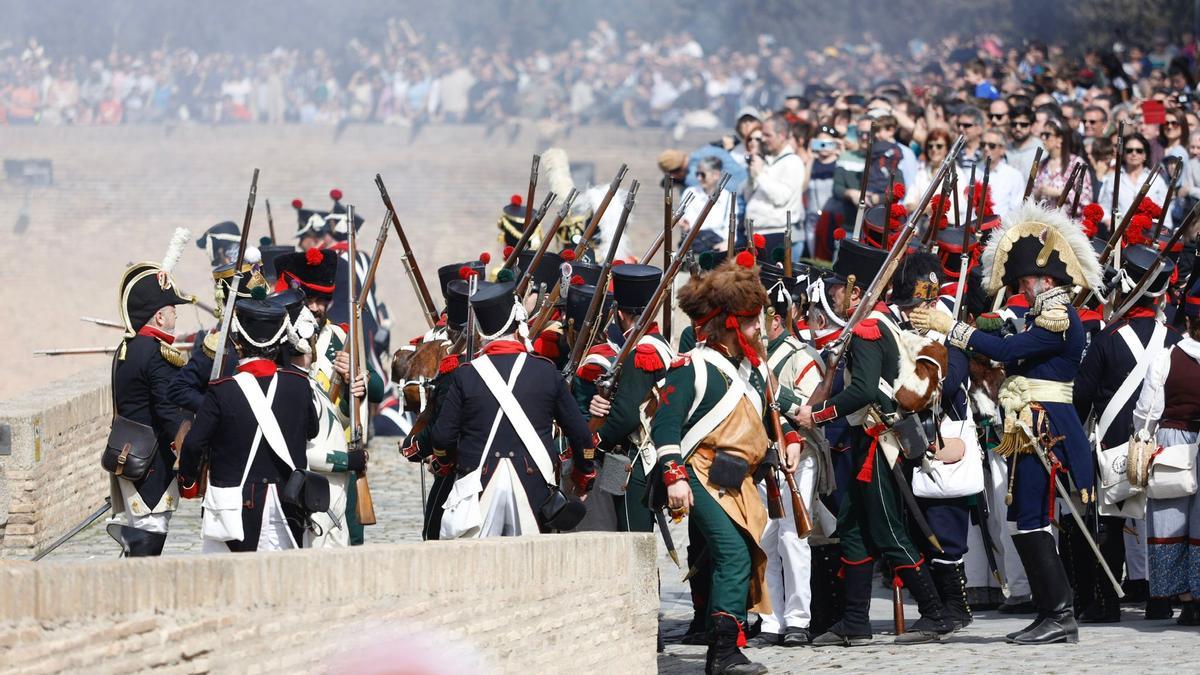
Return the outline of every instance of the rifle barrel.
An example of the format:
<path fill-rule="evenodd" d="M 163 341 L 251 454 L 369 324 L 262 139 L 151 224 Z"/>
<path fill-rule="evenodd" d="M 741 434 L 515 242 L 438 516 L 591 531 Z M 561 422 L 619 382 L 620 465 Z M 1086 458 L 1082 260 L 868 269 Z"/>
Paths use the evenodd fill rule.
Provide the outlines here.
<path fill-rule="evenodd" d="M 392 201 L 383 182 L 381 175 L 377 173 L 375 180 L 384 204 L 400 239 L 404 254 L 407 268 L 416 288 L 419 301 L 422 305 L 429 327 L 435 326 L 439 319 L 439 314 L 430 294 L 429 290 L 421 273 L 416 259 Z"/>

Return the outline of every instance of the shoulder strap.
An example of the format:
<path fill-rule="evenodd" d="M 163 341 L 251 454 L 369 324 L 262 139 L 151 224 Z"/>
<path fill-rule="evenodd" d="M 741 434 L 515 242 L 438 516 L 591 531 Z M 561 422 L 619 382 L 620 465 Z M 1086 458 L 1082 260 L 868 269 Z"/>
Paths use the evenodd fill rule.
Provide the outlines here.
<path fill-rule="evenodd" d="M 1101 442 L 1118 413 L 1126 407 L 1134 393 L 1142 385 L 1151 364 L 1163 347 L 1167 330 L 1164 323 L 1157 322 L 1147 345 L 1143 346 L 1132 327 L 1127 324 L 1116 331 L 1123 340 L 1135 359 L 1135 365 L 1105 407 L 1097 424 L 1096 435 L 1097 443 Z"/>
<path fill-rule="evenodd" d="M 734 369 L 733 365 L 719 355 L 715 358 L 696 358 L 697 351 L 703 354 L 709 348 L 699 347 L 692 352 L 692 356 L 703 368 L 705 363 L 710 363 L 724 374 L 730 383 L 726 391 L 714 406 L 684 434 L 680 444 L 681 450 L 685 456 L 693 449 L 734 410 L 742 396 L 749 396 L 743 375 Z M 699 390 L 694 407 L 702 397 Z"/>
<path fill-rule="evenodd" d="M 533 427 L 527 416 L 514 396 L 511 389 L 517 378 L 516 376 L 528 356 L 522 352 L 518 357 L 513 367 L 514 374 L 510 375 L 510 382 L 505 383 L 487 355 L 479 357 L 471 363 L 499 404 L 503 415 L 507 417 L 539 469 L 545 482 L 552 485 L 556 484 L 552 464 L 544 443 Z"/>
<path fill-rule="evenodd" d="M 234 378 L 245 397 L 258 424 L 259 430 L 273 451 L 293 472 L 296 467 L 288 451 L 287 445 L 278 422 L 271 407 L 279 379 L 277 374 L 273 376 L 265 396 L 259 388 L 255 377 L 249 373 L 237 373 Z M 248 462 L 246 469 L 247 474 L 252 462 Z"/>

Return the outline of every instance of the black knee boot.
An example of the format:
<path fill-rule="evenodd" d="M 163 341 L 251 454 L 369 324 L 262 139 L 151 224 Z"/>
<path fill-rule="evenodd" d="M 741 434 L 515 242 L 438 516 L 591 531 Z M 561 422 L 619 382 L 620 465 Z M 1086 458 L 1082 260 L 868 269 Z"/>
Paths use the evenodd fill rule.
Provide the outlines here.
<path fill-rule="evenodd" d="M 895 643 L 904 645 L 919 644 L 937 641 L 945 634 L 952 632 L 953 626 L 946 619 L 943 613 L 943 606 L 926 563 L 916 567 L 901 568 L 898 572 L 900 579 L 917 604 L 920 616 L 903 634 L 896 636 Z"/>
<path fill-rule="evenodd" d="M 1032 627 L 1009 638 L 1011 642 L 1019 644 L 1047 644 L 1061 642 L 1078 643 L 1078 629 L 1072 606 L 1072 596 L 1066 572 L 1056 551 L 1053 538 L 1049 532 L 1038 531 L 1013 536 L 1014 545 L 1029 577 L 1040 619 Z M 1034 579 L 1039 579 L 1035 586 Z"/>
<path fill-rule="evenodd" d="M 824 633 L 812 641 L 813 647 L 834 646 L 858 646 L 870 643 L 872 631 L 870 621 L 871 583 L 873 576 L 873 565 L 869 563 L 844 566 L 844 607 L 841 619 L 832 626 Z"/>
<path fill-rule="evenodd" d="M 1094 577 L 1095 589 L 1091 605 L 1076 602 L 1077 607 L 1083 606 L 1084 610 L 1079 616 L 1079 623 L 1112 623 L 1119 622 L 1121 618 L 1119 599 L 1107 576 L 1099 566 L 1098 562 L 1092 559 L 1094 567 Z M 1119 518 L 1101 517 L 1097 543 L 1107 565 L 1117 578 L 1121 577 L 1124 561 L 1124 545 L 1123 520 Z"/>
<path fill-rule="evenodd" d="M 125 557 L 151 557 L 161 555 L 167 536 L 166 534 L 145 531 L 117 523 L 110 523 L 107 527 L 107 533 L 121 544 Z"/>
<path fill-rule="evenodd" d="M 769 672 L 765 666 L 753 662 L 741 652 L 740 647 L 744 645 L 743 625 L 729 614 L 719 613 L 714 616 L 714 627 L 712 633 L 712 640 L 706 658 L 706 675 L 761 675 Z"/>
<path fill-rule="evenodd" d="M 967 601 L 965 573 L 965 568 L 962 562 L 947 564 L 931 563 L 929 567 L 943 607 L 943 615 L 956 631 L 965 627 L 973 621 L 973 615 Z"/>
<path fill-rule="evenodd" d="M 841 616 L 843 611 L 843 581 L 839 573 L 842 567 L 840 545 L 835 543 L 812 547 L 811 584 L 812 601 L 811 606 L 810 633 L 815 636 L 825 633 Z"/>

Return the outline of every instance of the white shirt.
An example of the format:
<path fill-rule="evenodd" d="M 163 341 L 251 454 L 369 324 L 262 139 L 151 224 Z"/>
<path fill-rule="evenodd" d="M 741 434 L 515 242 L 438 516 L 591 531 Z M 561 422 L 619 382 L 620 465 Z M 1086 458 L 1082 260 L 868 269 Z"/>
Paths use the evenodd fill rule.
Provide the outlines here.
<path fill-rule="evenodd" d="M 1125 170 L 1121 170 L 1118 203 L 1117 223 L 1133 205 L 1133 201 L 1149 174 L 1149 169 L 1144 167 L 1134 178 Z M 1096 202 L 1105 209 L 1106 217 L 1111 219 L 1112 215 L 1109 211 L 1112 205 L 1113 181 L 1114 172 L 1110 172 L 1103 181 Z M 1165 198 L 1167 189 L 1167 182 L 1161 172 L 1145 195 L 1161 207 Z M 1172 220 L 1168 212 L 1165 222 L 1165 227 L 1168 232 L 1172 229 Z"/>
<path fill-rule="evenodd" d="M 719 235 L 722 242 L 727 241 L 728 227 L 728 216 L 730 205 L 731 192 L 723 190 L 719 196 L 701 228 L 702 231 L 710 231 Z M 693 226 L 697 223 L 709 196 L 698 186 L 693 186 L 686 189 L 682 195 L 693 194 L 692 200 L 684 212 L 681 222 L 686 222 Z"/>
<path fill-rule="evenodd" d="M 792 223 L 803 222 L 805 216 L 802 187 L 806 169 L 804 161 L 788 146 L 778 156 L 768 157 L 762 170 L 757 177 L 749 177 L 746 182 L 746 218 L 754 220 L 754 232 L 766 234 L 782 232 L 787 222 L 787 215 L 790 211 Z"/>
<path fill-rule="evenodd" d="M 1026 178 L 1006 162 L 1002 162 L 993 166 L 988 177 L 988 191 L 992 198 L 994 214 L 1002 218 L 1019 208 L 1023 200 Z M 961 193 L 959 203 L 960 218 L 965 219 L 967 206 L 968 189 L 966 185 L 969 181 L 960 177 L 964 186 Z M 976 181 L 981 184 L 983 180 L 983 164 L 977 167 Z M 972 214 L 977 212 L 977 208 L 972 208 Z"/>

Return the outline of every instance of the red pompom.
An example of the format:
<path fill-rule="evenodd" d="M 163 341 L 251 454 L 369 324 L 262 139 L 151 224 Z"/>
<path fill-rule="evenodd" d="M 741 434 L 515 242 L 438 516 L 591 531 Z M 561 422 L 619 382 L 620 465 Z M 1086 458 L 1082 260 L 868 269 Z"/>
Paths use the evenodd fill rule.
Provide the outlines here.
<path fill-rule="evenodd" d="M 295 209 L 299 209 L 303 207 L 303 203 L 301 199 L 297 198 L 292 200 L 291 204 Z"/>
<path fill-rule="evenodd" d="M 473 276 L 478 275 L 478 271 L 470 266 L 465 265 L 459 268 L 459 275 L 460 279 L 466 280 Z"/>
<path fill-rule="evenodd" d="M 906 190 L 903 183 L 895 183 L 893 186 L 893 197 L 895 201 L 903 200 L 906 194 Z"/>
<path fill-rule="evenodd" d="M 844 228 L 839 228 L 834 229 L 833 236 L 834 240 L 839 241 L 845 239 L 847 233 Z"/>
<path fill-rule="evenodd" d="M 752 268 L 756 263 L 756 258 L 750 251 L 744 250 L 736 256 L 736 264 L 743 267 Z"/>
<path fill-rule="evenodd" d="M 330 191 L 329 195 L 332 200 L 336 201 L 340 201 L 343 196 L 342 190 L 335 188 Z"/>
<path fill-rule="evenodd" d="M 1097 223 L 1103 220 L 1105 216 L 1104 208 L 1098 204 L 1093 203 L 1084 207 L 1083 212 L 1083 219 Z"/>
<path fill-rule="evenodd" d="M 1144 214 L 1152 219 L 1160 216 L 1162 212 L 1161 207 L 1148 197 L 1144 197 L 1139 204 L 1137 209 L 1139 213 Z"/>
<path fill-rule="evenodd" d="M 625 261 L 620 259 L 614 259 L 612 265 L 613 267 L 625 264 Z"/>
<path fill-rule="evenodd" d="M 503 257 L 506 259 L 510 258 L 515 250 L 513 246 L 505 246 L 503 250 Z"/>
<path fill-rule="evenodd" d="M 574 261 L 576 257 L 573 249 L 568 249 L 561 252 L 560 259 L 565 262 L 569 262 Z"/>
<path fill-rule="evenodd" d="M 756 249 L 763 249 L 766 247 L 766 243 L 765 236 L 758 234 L 753 234 L 753 244 Z"/>
<path fill-rule="evenodd" d="M 486 265 L 490 263 L 491 259 L 490 253 L 485 251 L 480 254 L 478 260 Z"/>
<path fill-rule="evenodd" d="M 518 207 L 522 205 L 522 198 L 520 194 L 513 194 L 510 198 L 510 205 Z"/>
<path fill-rule="evenodd" d="M 307 250 L 306 255 L 306 263 L 310 266 L 317 266 L 321 264 L 324 258 L 324 254 L 322 250 L 314 247 Z"/>
<path fill-rule="evenodd" d="M 581 275 L 576 274 L 571 277 L 569 282 L 571 286 L 580 286 L 585 284 L 585 282 Z"/>
<path fill-rule="evenodd" d="M 907 218 L 908 213 L 905 207 L 901 204 L 897 203 L 893 203 L 890 208 L 890 216 L 894 219 L 903 219 Z"/>
<path fill-rule="evenodd" d="M 1090 239 L 1096 236 L 1098 231 L 1097 226 L 1095 221 L 1089 219 L 1085 219 L 1082 224 L 1082 229 L 1086 236 Z"/>
<path fill-rule="evenodd" d="M 1132 217 L 1123 238 L 1126 245 L 1136 245 L 1149 243 L 1147 232 L 1152 226 L 1151 217 L 1140 211 Z"/>

